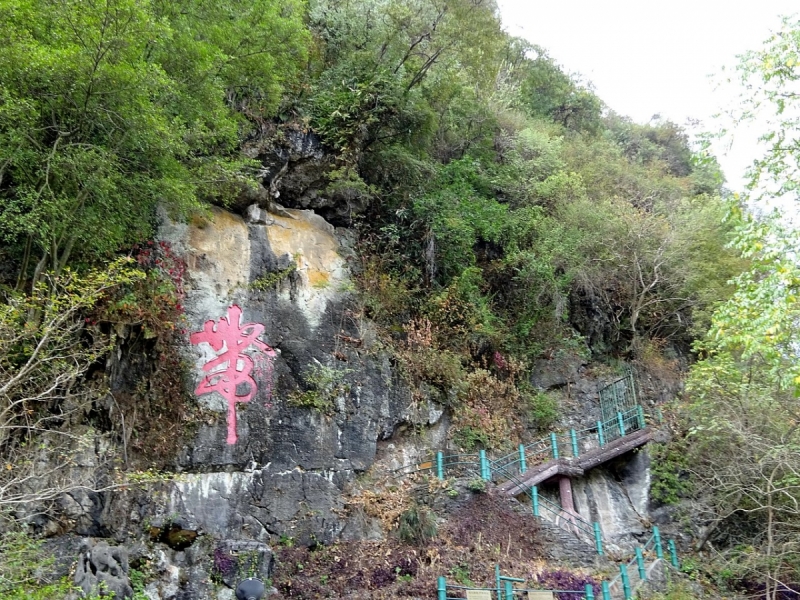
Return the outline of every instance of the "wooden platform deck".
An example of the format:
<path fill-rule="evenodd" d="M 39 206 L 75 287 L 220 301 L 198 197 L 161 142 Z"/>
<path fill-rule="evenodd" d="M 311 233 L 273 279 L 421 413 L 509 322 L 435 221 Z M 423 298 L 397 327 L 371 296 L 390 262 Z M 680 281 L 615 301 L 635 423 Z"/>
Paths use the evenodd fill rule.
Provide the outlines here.
<path fill-rule="evenodd" d="M 600 448 L 593 449 L 575 458 L 566 458 L 552 459 L 544 463 L 531 467 L 514 480 L 507 481 L 499 485 L 497 489 L 510 496 L 516 496 L 526 491 L 531 487 L 559 475 L 574 477 L 583 475 L 585 471 L 600 465 L 629 451 L 642 446 L 650 441 L 653 436 L 653 431 L 649 426 L 617 439 Z"/>

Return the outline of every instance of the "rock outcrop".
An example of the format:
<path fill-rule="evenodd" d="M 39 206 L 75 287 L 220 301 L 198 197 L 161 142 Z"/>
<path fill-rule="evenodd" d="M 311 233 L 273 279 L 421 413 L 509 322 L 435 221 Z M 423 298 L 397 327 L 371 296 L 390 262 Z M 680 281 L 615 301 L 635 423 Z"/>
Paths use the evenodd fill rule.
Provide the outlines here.
<path fill-rule="evenodd" d="M 75 580 L 85 591 L 104 585 L 121 597 L 130 597 L 129 564 L 147 565 L 151 578 L 145 591 L 152 599 L 232 598 L 236 581 L 247 576 L 270 577 L 273 561 L 270 544 L 280 539 L 311 546 L 341 540 L 375 539 L 381 532 L 378 522 L 348 508 L 347 496 L 358 476 L 377 464 L 387 471 L 418 462 L 433 449 L 446 449 L 449 415 L 443 406 L 412 393 L 354 296 L 348 262 L 351 242 L 347 231 L 335 228 L 313 211 L 253 205 L 243 211 L 246 218 L 216 207 L 208 218 L 178 224 L 164 216 L 159 237 L 187 262 L 186 333 L 181 352 L 192 379 L 185 384 L 193 406 L 183 427 L 188 433 L 170 469 L 175 473 L 143 486 L 97 493 L 77 491 L 62 506 L 77 534 L 113 539 L 116 546 L 88 541 L 81 553 Z M 645 528 L 649 474 L 645 451 L 593 470 L 573 485 L 576 510 L 589 521 L 599 521 L 613 546 L 626 549 Z M 584 360 L 570 357 L 536 363 L 530 382 L 541 389 L 561 389 L 569 401 L 565 414 L 570 424 L 595 416 L 597 382 L 586 377 Z M 579 565 L 591 564 L 581 540 L 564 541 L 564 531 L 545 526 L 545 541 L 564 550 L 549 553 L 558 560 Z M 109 371 L 113 390 L 135 385 L 144 356 L 127 356 L 122 349 Z M 98 445 L 86 464 L 99 464 L 104 445 Z M 415 436 L 401 434 L 409 428 Z"/>
<path fill-rule="evenodd" d="M 346 236 L 311 211 L 287 209 L 278 215 L 253 207 L 250 220 L 216 208 L 209 219 L 192 224 L 164 221 L 160 235 L 188 265 L 186 300 L 187 340 L 182 352 L 194 378 L 189 384 L 199 408 L 188 427 L 193 431 L 173 466 L 181 474 L 139 489 L 106 493 L 101 507 L 91 513 L 96 531 L 110 531 L 121 542 L 129 542 L 144 530 L 163 547 L 151 559 L 161 576 L 152 593 L 159 598 L 211 597 L 211 587 L 200 589 L 188 579 L 207 581 L 215 572 L 226 588 L 231 586 L 207 556 L 223 545 L 257 544 L 260 554 L 267 555 L 270 540 L 286 538 L 301 544 L 329 543 L 341 537 L 356 539 L 375 534 L 370 519 L 349 517 L 343 497 L 349 485 L 378 459 L 379 448 L 388 461 L 386 441 L 399 429 L 408 426 L 442 432 L 436 425 L 444 410 L 433 402 L 413 400 L 408 386 L 397 373 L 354 298 L 348 272 Z M 440 432 L 432 438 L 424 434 L 411 444 L 404 440 L 401 455 L 415 461 L 433 440 L 445 441 Z"/>

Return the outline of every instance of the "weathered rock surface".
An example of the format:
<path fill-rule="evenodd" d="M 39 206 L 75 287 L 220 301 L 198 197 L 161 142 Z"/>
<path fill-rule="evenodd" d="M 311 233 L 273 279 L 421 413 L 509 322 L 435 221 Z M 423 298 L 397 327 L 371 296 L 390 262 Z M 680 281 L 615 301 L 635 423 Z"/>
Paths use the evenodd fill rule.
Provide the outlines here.
<path fill-rule="evenodd" d="M 246 155 L 261 162 L 262 168 L 258 185 L 245 191 L 236 209 L 241 210 L 247 205 L 254 203 L 265 209 L 273 202 L 277 202 L 289 208 L 312 209 L 330 222 L 339 225 L 349 225 L 353 217 L 365 211 L 371 199 L 359 185 L 345 185 L 340 181 L 333 185 L 332 171 L 337 167 L 337 159 L 322 143 L 321 138 L 314 132 L 298 128 L 286 127 L 277 134 L 271 131 L 253 138 L 245 144 L 244 151 Z"/>
<path fill-rule="evenodd" d="M 226 555 L 258 554 L 258 573 L 268 578 L 272 561 L 269 541 L 282 537 L 306 545 L 374 536 L 380 531 L 370 519 L 347 513 L 343 495 L 356 477 L 380 459 L 388 465 L 421 457 L 432 444 L 444 445 L 447 429 L 442 406 L 413 399 L 351 296 L 349 275 L 339 232 L 312 211 L 286 209 L 283 214 L 267 213 L 255 206 L 247 219 L 216 208 L 210 220 L 193 224 L 165 222 L 160 234 L 187 263 L 189 279 L 185 301 L 188 332 L 203 332 L 183 349 L 194 375 L 189 385 L 199 406 L 191 437 L 174 464 L 181 475 L 146 487 L 66 499 L 65 509 L 84 534 L 114 537 L 120 544 L 133 544 L 145 534 L 155 543 L 152 550 L 141 550 L 136 561 L 147 561 L 158 577 L 145 590 L 152 599 L 224 598 L 241 573 L 220 571 Z M 421 431 L 415 442 L 404 438 L 396 453 L 388 440 L 408 426 Z M 135 378 L 123 366 L 113 369 L 117 386 L 133 384 Z M 234 332 L 222 344 L 215 336 L 224 330 Z M 226 391 L 217 383 L 228 377 L 235 383 Z M 303 405 L 304 392 L 319 403 Z M 87 562 L 80 575 L 86 580 L 91 569 Z M 218 369 L 206 367 L 216 360 Z"/>
<path fill-rule="evenodd" d="M 81 552 L 74 577 L 74 582 L 87 595 L 100 592 L 113 594 L 115 598 L 130 598 L 134 595 L 130 584 L 128 554 L 124 547 L 116 546 L 110 546 L 106 541 L 92 542 L 87 540 L 81 549 Z"/>
<path fill-rule="evenodd" d="M 95 493 L 79 490 L 63 499 L 61 509 L 69 528 L 85 536 L 110 539 L 129 550 L 132 568 L 145 564 L 153 576 L 144 593 L 152 600 L 232 599 L 236 580 L 248 574 L 269 578 L 273 560 L 269 543 L 290 538 L 303 545 L 380 537 L 378 522 L 348 508 L 346 498 L 358 475 L 374 467 L 386 473 L 427 460 L 431 449 L 446 448 L 450 417 L 441 404 L 413 396 L 351 292 L 346 235 L 311 210 L 277 209 L 272 205 L 251 204 L 245 217 L 215 208 L 209 220 L 178 224 L 165 219 L 159 235 L 187 262 L 186 339 L 182 352 L 192 374 L 187 386 L 197 406 L 186 426 L 191 433 L 172 466 L 179 474 L 144 487 Z M 626 550 L 647 530 L 649 474 L 647 452 L 637 452 L 594 469 L 572 483 L 576 508 L 587 521 L 599 521 L 613 547 Z M 587 376 L 585 361 L 577 356 L 537 361 L 530 380 L 534 386 L 564 393 L 565 423 L 572 427 L 599 418 L 598 381 Z M 129 594 L 127 559 L 122 551 L 98 550 L 96 557 L 81 551 L 80 586 L 98 585 L 102 573 L 115 573 L 119 598 Z M 557 527 L 542 526 L 552 559 L 575 565 L 596 565 L 592 546 Z M 130 355 L 109 366 L 113 389 L 132 389 L 148 356 Z M 80 465 L 86 471 L 96 470 L 108 448 L 106 442 L 93 445 Z M 320 158 L 311 145 L 296 149 L 310 164 Z M 545 484 L 541 494 L 559 502 Z"/>
<path fill-rule="evenodd" d="M 618 548 L 629 551 L 638 543 L 637 538 L 650 535 L 650 525 L 648 511 L 650 479 L 649 456 L 644 448 L 622 456 L 604 465 L 588 471 L 585 477 L 573 481 L 573 497 L 576 509 L 583 518 L 590 522 L 599 522 L 607 542 Z"/>
<path fill-rule="evenodd" d="M 544 390 L 563 387 L 569 384 L 574 384 L 579 380 L 581 372 L 587 361 L 579 356 L 565 354 L 551 358 L 543 358 L 535 360 L 530 373 L 530 382 L 532 386 Z"/>

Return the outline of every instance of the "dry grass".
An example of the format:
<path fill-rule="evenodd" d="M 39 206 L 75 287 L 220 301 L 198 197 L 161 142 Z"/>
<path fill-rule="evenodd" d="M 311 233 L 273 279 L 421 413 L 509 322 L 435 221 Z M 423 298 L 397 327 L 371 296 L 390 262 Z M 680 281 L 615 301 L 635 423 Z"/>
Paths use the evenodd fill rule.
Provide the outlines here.
<path fill-rule="evenodd" d="M 393 598 L 436 598 L 436 579 L 443 574 L 452 582 L 470 582 L 476 585 L 492 585 L 495 564 L 499 564 L 502 572 L 533 579 L 545 567 L 538 538 L 538 525 L 532 516 L 517 512 L 512 500 L 496 498 L 488 494 L 474 494 L 448 517 L 446 523 L 440 525 L 438 535 L 424 546 L 413 546 L 402 543 L 393 534 L 379 542 L 347 542 L 314 549 L 302 548 L 283 548 L 278 551 L 274 584 L 280 592 L 279 598 L 345 598 L 378 600 Z M 391 522 L 389 516 L 399 510 L 399 506 L 387 501 L 390 506 L 381 522 Z M 386 508 L 385 503 L 375 503 L 375 507 Z M 361 494 L 373 500 L 372 494 Z"/>

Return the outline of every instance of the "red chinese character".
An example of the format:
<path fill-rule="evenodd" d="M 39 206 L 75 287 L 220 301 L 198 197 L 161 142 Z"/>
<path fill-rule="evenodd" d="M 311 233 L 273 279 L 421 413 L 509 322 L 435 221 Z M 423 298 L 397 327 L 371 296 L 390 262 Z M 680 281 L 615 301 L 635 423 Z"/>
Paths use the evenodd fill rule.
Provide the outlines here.
<path fill-rule="evenodd" d="M 227 415 L 227 444 L 235 444 L 237 440 L 236 427 L 236 410 L 235 406 L 237 402 L 249 402 L 257 392 L 257 385 L 251 375 L 254 365 L 253 358 L 243 353 L 248 347 L 254 347 L 268 359 L 271 368 L 271 362 L 276 356 L 276 351 L 257 338 L 264 332 L 264 325 L 255 323 L 240 324 L 242 312 L 240 306 L 234 305 L 228 309 L 227 315 L 222 317 L 217 321 L 212 320 L 206 321 L 202 332 L 191 333 L 190 340 L 192 344 L 208 343 L 217 355 L 203 366 L 203 371 L 208 372 L 194 392 L 199 395 L 217 392 L 225 398 L 228 404 Z M 248 390 L 246 394 L 237 397 L 236 390 L 238 384 L 247 384 Z"/>

